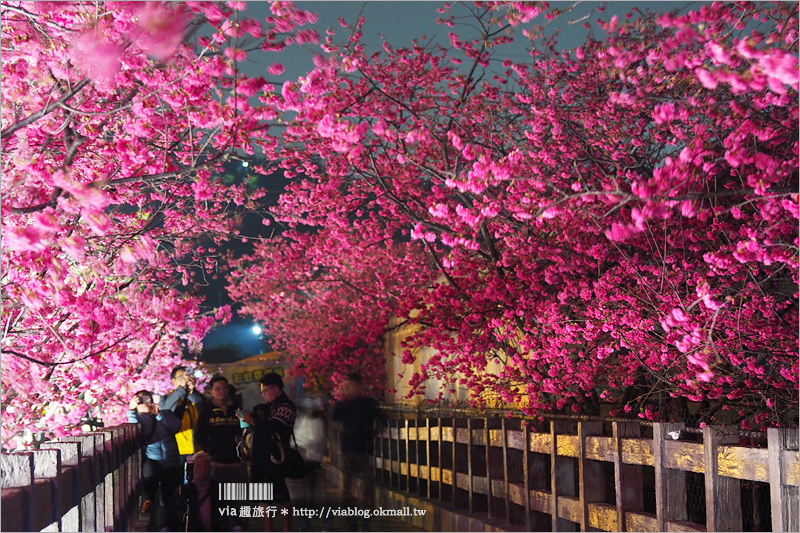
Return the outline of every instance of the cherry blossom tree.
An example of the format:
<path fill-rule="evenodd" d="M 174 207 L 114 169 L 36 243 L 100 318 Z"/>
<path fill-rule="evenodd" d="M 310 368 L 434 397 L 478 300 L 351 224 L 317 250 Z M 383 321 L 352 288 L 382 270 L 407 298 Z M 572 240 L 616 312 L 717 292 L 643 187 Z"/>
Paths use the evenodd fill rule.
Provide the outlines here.
<path fill-rule="evenodd" d="M 362 19 L 346 29 L 345 43 L 331 29 L 310 73 L 279 88 L 268 79 L 285 71 L 279 61 L 252 77 L 241 70 L 256 49 L 277 55 L 288 46 L 316 43 L 315 16 L 287 2 L 274 2 L 264 23 L 245 16 L 246 3 L 6 2 L 2 4 L 2 205 L 2 425 L 4 446 L 19 444 L 22 431 L 74 432 L 88 408 L 101 408 L 108 424 L 121 420 L 129 394 L 139 388 L 166 391 L 168 370 L 231 310 L 223 308 L 204 316 L 195 290 L 246 213 L 257 207 L 264 192 L 223 184 L 216 176 L 222 165 L 235 158 L 267 157 L 289 178 L 286 192 L 266 220 L 287 228 L 231 264 L 231 292 L 297 361 L 297 371 L 333 387 L 352 369 L 381 381 L 381 336 L 398 321 L 414 326 L 403 360 L 411 363 L 422 346 L 437 349 L 414 383 L 434 377 L 470 387 L 478 401 L 486 390 L 535 412 L 554 408 L 593 409 L 601 399 L 651 420 L 681 412 L 687 400 L 700 403 L 707 421 L 720 409 L 736 409 L 744 424 L 793 423 L 797 407 L 798 92 L 796 4 L 710 4 L 680 16 L 637 12 L 624 20 L 599 14 L 601 32 L 567 53 L 542 32 L 563 14 L 543 3 L 479 3 L 461 6 L 474 32 L 460 30 L 461 13 L 443 8 L 441 23 L 451 29 L 448 48 L 424 43 L 370 53 L 361 41 Z M 506 44 L 527 38 L 531 55 L 523 62 L 504 55 Z M 485 371 L 495 359 L 504 367 L 498 374 Z"/>
<path fill-rule="evenodd" d="M 244 16 L 245 3 L 79 2 L 3 2 L 2 18 L 2 432 L 3 446 L 22 446 L 25 430 L 58 436 L 77 431 L 88 408 L 99 411 L 108 425 L 122 421 L 131 393 L 144 387 L 161 394 L 170 387 L 168 373 L 186 349 L 195 350 L 213 322 L 230 318 L 229 306 L 202 314 L 196 288 L 215 264 L 220 245 L 238 233 L 237 221 L 256 204 L 263 193 L 221 183 L 215 176 L 224 162 L 251 154 L 258 143 L 272 144 L 268 131 L 277 114 L 270 101 L 274 87 L 262 76 L 248 77 L 238 68 L 253 49 L 276 50 L 295 42 L 313 41 L 317 33 L 301 28 L 315 17 L 289 4 L 275 3 L 264 23 Z M 197 37 L 204 26 L 209 36 Z M 277 63 L 269 71 L 283 70 Z"/>
<path fill-rule="evenodd" d="M 292 230 L 232 263 L 231 294 L 267 325 L 285 349 L 301 359 L 300 371 L 340 379 L 344 368 L 379 368 L 379 335 L 393 316 L 418 326 L 405 345 L 404 362 L 411 363 L 422 346 L 438 350 L 413 381 L 419 393 L 430 377 L 469 387 L 478 402 L 487 391 L 532 413 L 555 409 L 593 412 L 602 400 L 648 420 L 688 416 L 687 400 L 700 407 L 695 421 L 709 422 L 723 410 L 734 410 L 743 425 L 796 424 L 798 379 L 798 21 L 797 3 L 714 3 L 683 14 L 651 14 L 635 8 L 624 18 L 594 14 L 598 20 L 583 45 L 563 53 L 543 31 L 560 13 L 544 4 L 483 2 L 462 6 L 476 35 L 458 30 L 463 14 L 443 7 L 441 23 L 452 28 L 447 48 L 424 43 L 370 53 L 361 41 L 361 18 L 340 42 L 331 29 L 313 72 L 283 87 L 278 109 L 295 117 L 269 156 L 279 161 L 291 183 L 270 217 Z M 506 43 L 527 38 L 531 55 L 523 61 L 503 56 Z M 500 362 L 501 373 L 486 372 L 489 362 Z"/>
<path fill-rule="evenodd" d="M 257 317 L 266 324 L 273 337 L 273 347 L 290 355 L 293 360 L 292 373 L 306 377 L 315 387 L 333 391 L 352 371 L 359 370 L 377 393 L 385 380 L 382 339 L 401 302 L 398 298 L 412 284 L 419 284 L 416 266 L 425 262 L 417 247 L 397 245 L 391 238 L 377 238 L 370 243 L 361 242 L 362 234 L 353 234 L 346 219 L 342 223 L 325 227 L 315 234 L 293 230 L 286 231 L 280 237 L 257 246 L 257 254 L 247 257 L 248 267 L 240 260 L 241 271 L 232 272 L 233 282 L 229 288 L 230 296 L 245 303 L 240 311 Z"/>

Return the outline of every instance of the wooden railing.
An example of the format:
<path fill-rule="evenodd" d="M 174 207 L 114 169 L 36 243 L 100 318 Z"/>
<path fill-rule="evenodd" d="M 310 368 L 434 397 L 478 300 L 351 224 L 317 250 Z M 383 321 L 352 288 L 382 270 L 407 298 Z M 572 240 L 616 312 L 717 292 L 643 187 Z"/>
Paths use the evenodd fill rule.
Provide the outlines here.
<path fill-rule="evenodd" d="M 42 444 L 40 449 L 23 452 L 3 453 L 1 458 L 2 502 L 0 509 L 3 531 L 132 531 L 137 520 L 139 494 L 141 489 L 140 462 L 142 443 L 138 424 L 124 424 L 118 426 Z"/>
<path fill-rule="evenodd" d="M 375 443 L 375 475 L 384 487 L 408 492 L 428 502 L 483 518 L 489 529 L 521 529 L 532 531 L 743 531 L 743 507 L 742 495 L 746 484 L 769 484 L 766 508 L 759 511 L 774 531 L 798 531 L 798 484 L 800 476 L 797 429 L 768 429 L 766 447 L 742 446 L 738 429 L 712 426 L 693 432 L 678 423 L 655 423 L 650 425 L 626 421 L 550 419 L 536 432 L 531 429 L 531 421 L 520 418 L 462 413 L 450 416 L 421 412 L 404 412 L 389 409 L 380 424 Z M 699 494 L 688 494 L 689 483 L 698 484 L 700 502 L 692 502 Z M 441 530 L 451 529 L 447 524 L 439 524 Z"/>

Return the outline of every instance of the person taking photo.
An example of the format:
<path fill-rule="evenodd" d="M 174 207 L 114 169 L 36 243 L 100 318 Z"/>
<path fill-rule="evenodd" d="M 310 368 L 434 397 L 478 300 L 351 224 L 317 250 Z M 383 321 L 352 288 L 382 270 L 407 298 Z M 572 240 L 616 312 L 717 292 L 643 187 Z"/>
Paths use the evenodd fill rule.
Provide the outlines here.
<path fill-rule="evenodd" d="M 196 379 L 193 373 L 184 366 L 178 365 L 171 371 L 171 379 L 174 389 L 162 402 L 162 407 L 173 412 L 181 422 L 181 427 L 176 435 L 176 439 L 184 478 L 184 482 L 188 481 L 187 463 L 189 458 L 195 453 L 194 446 L 194 430 L 197 423 L 199 412 L 202 409 L 204 398 L 195 388 Z"/>

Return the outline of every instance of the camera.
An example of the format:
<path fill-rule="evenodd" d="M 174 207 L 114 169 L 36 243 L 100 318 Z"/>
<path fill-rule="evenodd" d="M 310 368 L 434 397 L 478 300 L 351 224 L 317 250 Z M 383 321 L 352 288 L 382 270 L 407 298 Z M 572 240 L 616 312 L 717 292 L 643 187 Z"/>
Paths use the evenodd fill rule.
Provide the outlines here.
<path fill-rule="evenodd" d="M 194 466 L 193 461 L 187 461 L 185 465 L 185 479 L 188 481 L 192 481 L 194 476 Z"/>
<path fill-rule="evenodd" d="M 244 419 L 244 411 L 242 407 L 239 407 L 236 411 L 236 415 L 239 419 L 240 423 L 240 428 L 245 428 L 249 427 L 249 425 Z"/>

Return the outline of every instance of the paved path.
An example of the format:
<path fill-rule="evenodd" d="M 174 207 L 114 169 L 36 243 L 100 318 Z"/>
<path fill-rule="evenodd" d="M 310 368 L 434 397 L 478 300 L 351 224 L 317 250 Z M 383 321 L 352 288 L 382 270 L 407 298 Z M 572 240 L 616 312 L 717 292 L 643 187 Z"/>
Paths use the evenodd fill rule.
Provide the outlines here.
<path fill-rule="evenodd" d="M 372 516 L 368 519 L 343 516 L 337 516 L 357 509 L 362 512 L 368 510 L 364 506 L 346 505 L 342 502 L 340 491 L 329 483 L 325 483 L 324 479 L 320 479 L 313 487 L 308 480 L 288 480 L 288 485 L 293 498 L 294 505 L 298 512 L 312 512 L 318 515 L 311 518 L 293 517 L 292 525 L 294 531 L 329 531 L 333 532 L 358 530 L 365 531 L 384 531 L 388 532 L 401 531 L 424 531 L 399 519 L 385 516 Z M 373 514 L 375 509 L 368 509 Z M 258 531 L 251 527 L 250 531 Z M 320 518 L 320 514 L 326 515 Z"/>
<path fill-rule="evenodd" d="M 395 532 L 405 531 L 414 532 L 422 530 L 397 518 L 380 516 L 373 516 L 368 520 L 340 515 L 355 507 L 343 505 L 339 491 L 329 483 L 325 482 L 324 478 L 320 478 L 313 486 L 310 480 L 286 480 L 292 495 L 295 513 L 314 514 L 313 517 L 292 516 L 292 531 L 301 531 L 317 532 L 328 531 L 333 532 L 356 531 L 361 530 Z M 135 532 L 157 531 L 155 525 L 163 512 L 163 508 L 158 508 L 155 515 L 140 515 Z M 263 518 L 250 518 L 247 532 L 263 531 Z M 282 525 L 280 518 L 275 518 L 274 527 L 279 529 Z"/>

